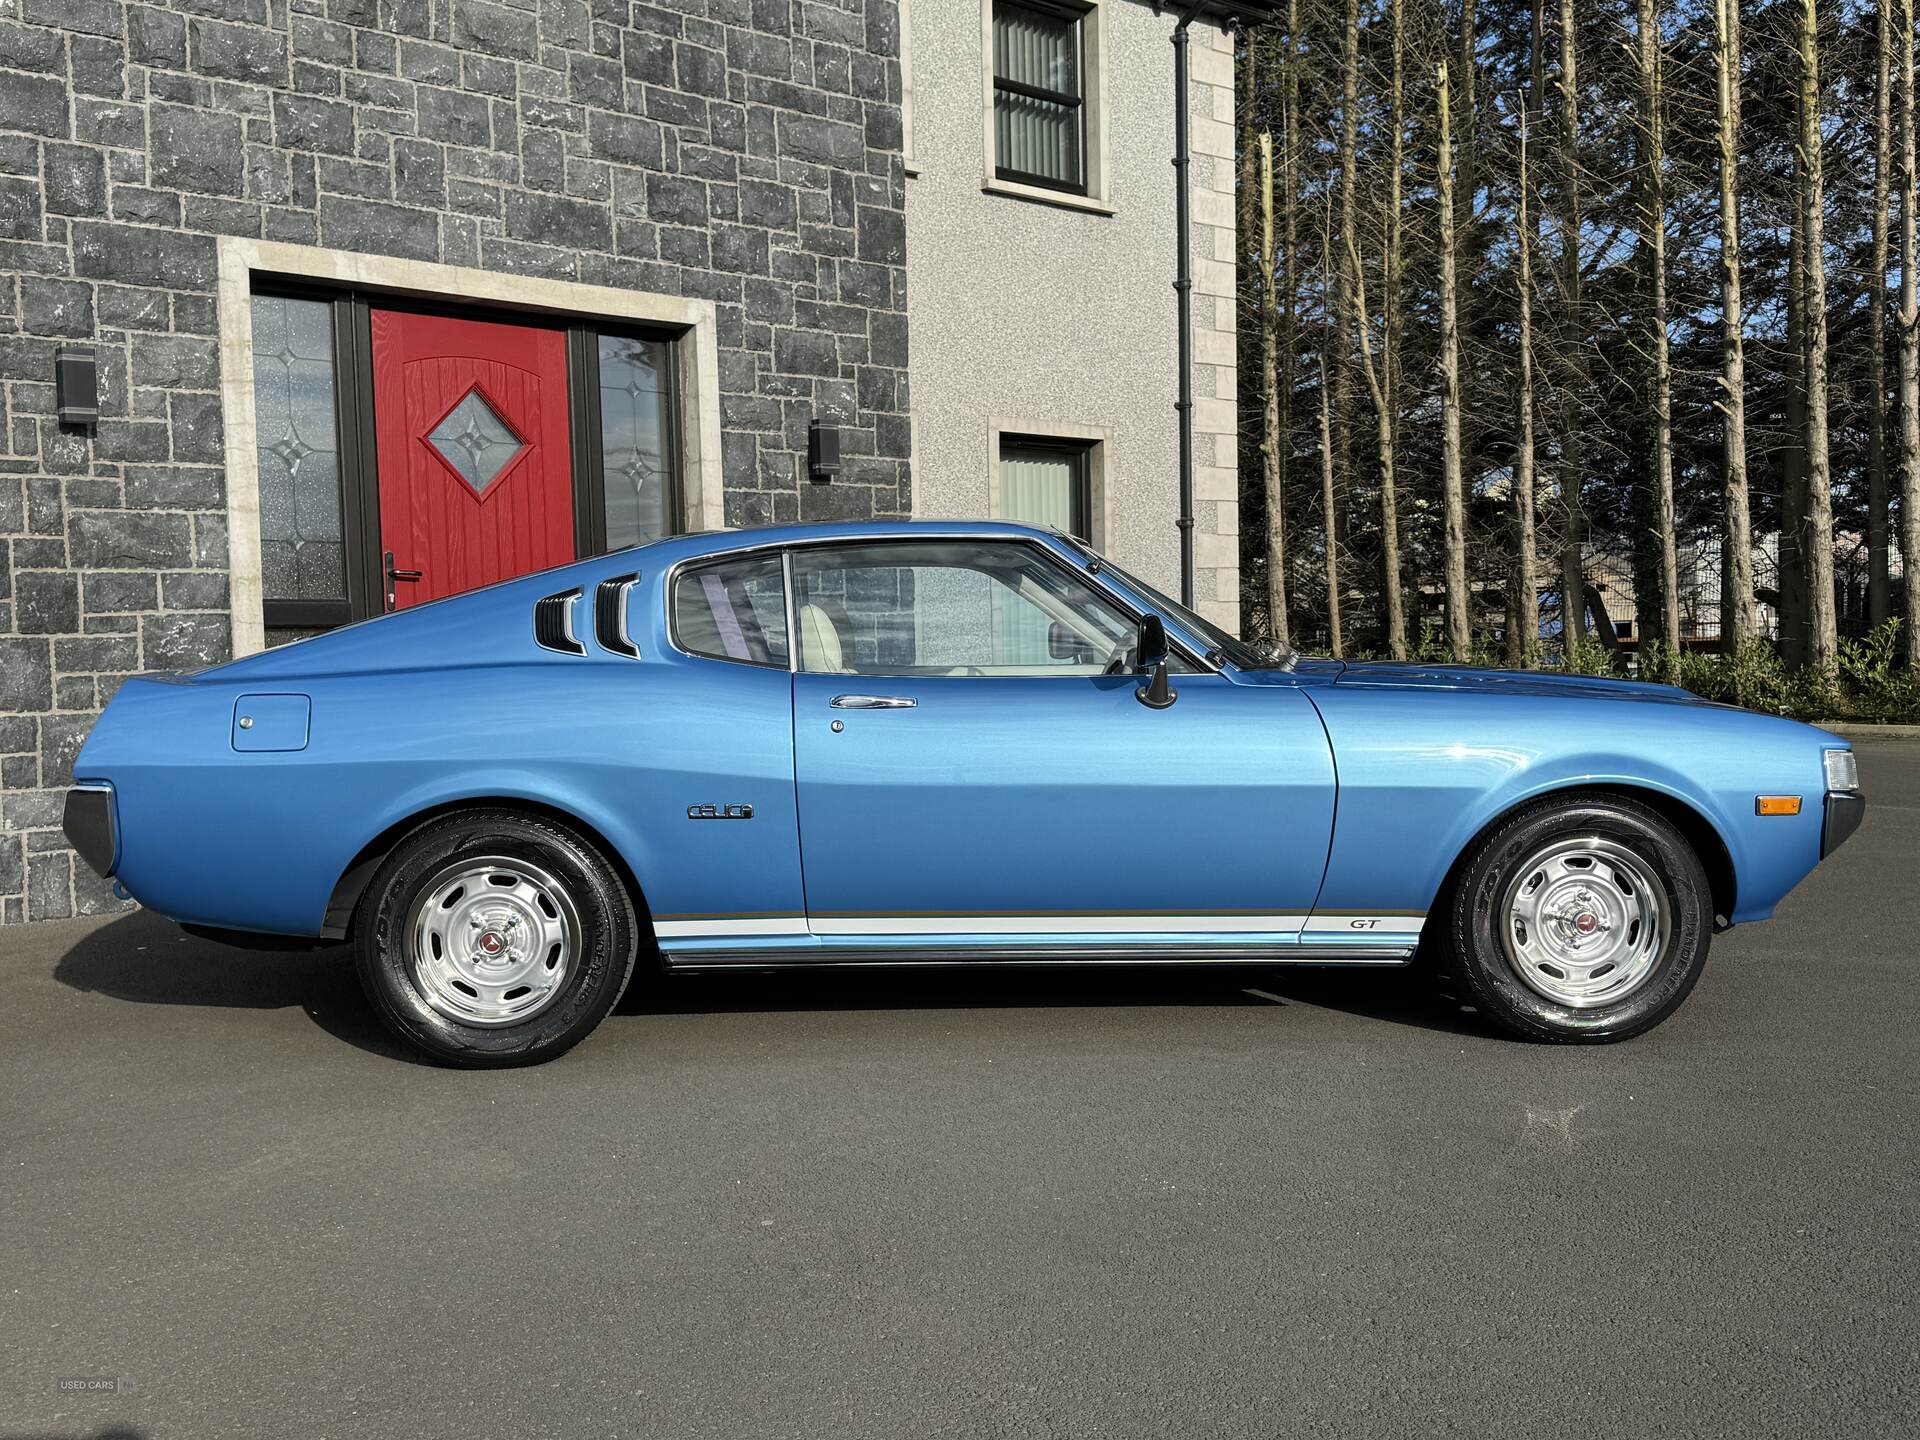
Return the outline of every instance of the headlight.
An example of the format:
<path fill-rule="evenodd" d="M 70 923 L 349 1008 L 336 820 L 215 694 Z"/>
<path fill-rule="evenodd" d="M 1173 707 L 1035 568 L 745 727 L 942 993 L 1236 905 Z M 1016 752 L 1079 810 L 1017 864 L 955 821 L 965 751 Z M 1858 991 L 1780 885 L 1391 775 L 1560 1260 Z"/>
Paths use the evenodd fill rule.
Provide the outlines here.
<path fill-rule="evenodd" d="M 1828 749 L 1823 752 L 1827 790 L 1832 791 L 1853 791 L 1859 789 L 1857 765 L 1855 754 L 1851 749 Z"/>

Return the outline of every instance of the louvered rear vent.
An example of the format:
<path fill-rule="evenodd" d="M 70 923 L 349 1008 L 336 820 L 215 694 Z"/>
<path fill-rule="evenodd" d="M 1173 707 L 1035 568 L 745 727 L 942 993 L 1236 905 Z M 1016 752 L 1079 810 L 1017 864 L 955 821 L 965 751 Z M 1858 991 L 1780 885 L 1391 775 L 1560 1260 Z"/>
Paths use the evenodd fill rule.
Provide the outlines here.
<path fill-rule="evenodd" d="M 585 645 L 577 638 L 573 619 L 575 606 L 582 594 L 581 588 L 576 588 L 541 598 L 534 607 L 534 631 L 537 643 L 544 648 L 565 654 L 585 656 Z"/>
<path fill-rule="evenodd" d="M 639 651 L 631 636 L 628 621 L 628 598 L 632 587 L 641 577 L 635 572 L 603 580 L 597 587 L 595 601 L 595 633 L 600 647 L 608 652 L 630 658 L 639 658 Z"/>

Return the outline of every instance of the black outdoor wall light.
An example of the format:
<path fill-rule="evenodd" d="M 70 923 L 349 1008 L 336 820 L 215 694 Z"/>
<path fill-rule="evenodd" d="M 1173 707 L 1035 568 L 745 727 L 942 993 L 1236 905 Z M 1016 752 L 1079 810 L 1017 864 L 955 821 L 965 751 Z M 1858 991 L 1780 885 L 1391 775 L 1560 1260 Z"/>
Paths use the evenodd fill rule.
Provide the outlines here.
<path fill-rule="evenodd" d="M 808 443 L 808 470 L 810 480 L 815 483 L 829 483 L 841 471 L 841 435 L 838 426 L 815 419 L 809 422 Z"/>
<path fill-rule="evenodd" d="M 91 346 L 62 346 L 55 351 L 56 405 L 59 425 L 93 430 L 99 420 L 97 359 Z"/>

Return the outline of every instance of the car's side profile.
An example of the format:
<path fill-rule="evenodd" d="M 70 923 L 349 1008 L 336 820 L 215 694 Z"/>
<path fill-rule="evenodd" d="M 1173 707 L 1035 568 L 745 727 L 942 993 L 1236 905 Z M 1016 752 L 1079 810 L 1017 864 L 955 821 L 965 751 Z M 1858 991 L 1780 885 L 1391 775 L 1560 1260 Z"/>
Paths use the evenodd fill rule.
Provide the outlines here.
<path fill-rule="evenodd" d="M 1671 687 L 1528 674 L 1311 661 L 1250 648 L 1063 536 L 1010 525 L 896 522 L 683 536 L 408 610 L 190 676 L 142 677 L 124 685 L 78 756 L 67 830 L 83 857 L 144 903 L 193 928 L 353 941 L 368 994 L 398 1032 L 444 1061 L 473 1065 L 525 1063 L 560 1053 L 599 1023 L 641 963 L 667 970 L 870 964 L 1232 962 L 1391 965 L 1437 956 L 1495 1022 L 1537 1039 L 1619 1039 L 1659 1023 L 1694 985 L 1717 925 L 1768 918 L 1779 899 L 1857 826 L 1863 806 L 1845 741 L 1798 723 L 1706 703 Z"/>

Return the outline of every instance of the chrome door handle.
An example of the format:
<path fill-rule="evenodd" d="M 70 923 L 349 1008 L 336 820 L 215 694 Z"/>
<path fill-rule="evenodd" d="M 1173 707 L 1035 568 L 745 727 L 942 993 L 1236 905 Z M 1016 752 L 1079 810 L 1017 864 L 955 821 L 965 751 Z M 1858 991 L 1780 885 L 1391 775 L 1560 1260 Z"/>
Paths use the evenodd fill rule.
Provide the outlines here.
<path fill-rule="evenodd" d="M 917 707 L 917 699 L 910 697 L 845 694 L 833 697 L 830 702 L 830 708 L 868 710 L 913 708 Z"/>

